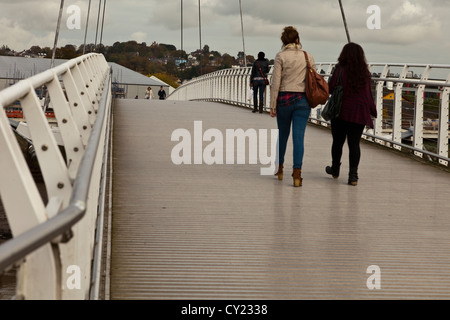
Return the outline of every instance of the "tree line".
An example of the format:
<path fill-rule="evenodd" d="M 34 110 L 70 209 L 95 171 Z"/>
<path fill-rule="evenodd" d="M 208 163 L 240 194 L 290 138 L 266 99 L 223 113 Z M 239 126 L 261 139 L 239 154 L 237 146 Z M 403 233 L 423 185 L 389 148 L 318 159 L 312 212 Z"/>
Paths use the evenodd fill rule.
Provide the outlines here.
<path fill-rule="evenodd" d="M 230 68 L 233 66 L 243 65 L 244 57 L 243 52 L 238 52 L 236 58 L 227 53 L 222 54 L 216 51 L 210 50 L 209 46 L 205 45 L 202 50 L 198 50 L 190 53 L 177 49 L 174 45 L 158 43 L 154 42 L 149 45 L 145 42 L 139 43 L 136 41 L 128 41 L 126 42 L 115 42 L 112 46 L 108 46 L 89 44 L 85 47 L 82 45 L 78 47 L 70 44 L 57 48 L 55 55 L 55 59 L 72 59 L 85 53 L 94 52 L 98 52 L 103 54 L 108 62 L 114 62 L 125 67 L 145 75 L 150 76 L 154 75 L 172 86 L 177 87 L 183 82 L 207 73 Z M 53 50 L 48 47 L 33 46 L 29 49 L 19 53 L 12 52 L 6 45 L 0 48 L 0 55 L 40 56 L 46 58 L 51 58 Z M 247 64 L 251 65 L 256 59 L 252 56 L 247 56 Z"/>

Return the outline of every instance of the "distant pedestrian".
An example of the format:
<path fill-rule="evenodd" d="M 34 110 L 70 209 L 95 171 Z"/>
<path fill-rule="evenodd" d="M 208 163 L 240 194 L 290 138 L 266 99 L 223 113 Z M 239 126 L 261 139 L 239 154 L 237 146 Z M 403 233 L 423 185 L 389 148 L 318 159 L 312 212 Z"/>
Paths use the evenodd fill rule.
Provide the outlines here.
<path fill-rule="evenodd" d="M 264 101 L 264 95 L 266 88 L 268 84 L 267 74 L 269 73 L 269 64 L 265 56 L 265 52 L 258 52 L 258 59 L 254 63 L 252 69 L 250 80 L 250 87 L 253 88 L 253 113 L 256 113 L 258 110 L 258 90 L 259 92 L 259 113 L 263 113 Z"/>
<path fill-rule="evenodd" d="M 154 97 L 153 92 L 151 88 L 152 87 L 148 87 L 145 93 L 145 99 L 150 100 L 152 100 Z"/>
<path fill-rule="evenodd" d="M 360 161 L 361 154 L 360 147 L 360 140 L 365 126 L 372 128 L 374 127 L 372 117 L 377 117 L 377 112 L 371 89 L 371 76 L 363 49 L 360 45 L 353 43 L 348 43 L 343 48 L 338 60 L 338 63 L 329 82 L 329 90 L 331 94 L 336 86 L 340 71 L 341 75 L 343 90 L 343 95 L 341 109 L 339 116 L 331 121 L 331 128 L 333 140 L 331 154 L 332 152 L 332 166 L 326 166 L 326 172 L 335 178 L 339 178 L 343 145 L 347 139 L 349 151 L 349 171 L 348 184 L 356 187 L 358 179 L 358 168 Z"/>
<path fill-rule="evenodd" d="M 166 93 L 163 87 L 164 86 L 161 86 L 159 91 L 158 94 L 160 100 L 165 100 L 166 98 Z"/>
<path fill-rule="evenodd" d="M 276 117 L 279 131 L 279 166 L 278 171 L 275 175 L 281 180 L 283 179 L 283 172 L 286 149 L 292 126 L 293 155 L 293 182 L 295 187 L 301 187 L 303 178 L 301 176 L 304 153 L 304 142 L 305 132 L 311 109 L 305 94 L 305 90 L 307 66 L 305 55 L 301 45 L 298 31 L 292 25 L 284 28 L 281 38 L 283 45 L 282 49 L 276 56 L 273 70 L 271 88 L 271 99 L 270 104 L 272 117 Z M 307 53 L 311 66 L 315 69 L 315 62 L 313 56 Z"/>

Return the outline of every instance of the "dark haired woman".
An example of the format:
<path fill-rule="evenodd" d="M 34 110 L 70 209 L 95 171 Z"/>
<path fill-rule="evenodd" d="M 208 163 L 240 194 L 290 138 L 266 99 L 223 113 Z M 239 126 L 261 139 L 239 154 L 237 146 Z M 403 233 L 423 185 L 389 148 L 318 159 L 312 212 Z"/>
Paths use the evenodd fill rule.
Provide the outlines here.
<path fill-rule="evenodd" d="M 304 139 L 306 127 L 310 114 L 310 107 L 305 94 L 306 75 L 307 65 L 304 53 L 301 46 L 298 32 L 294 27 L 290 26 L 284 28 L 281 38 L 283 45 L 282 49 L 276 56 L 272 74 L 271 95 L 271 99 L 270 104 L 272 117 L 277 117 L 277 121 L 279 132 L 279 168 L 276 174 L 279 180 L 283 179 L 284 158 L 292 124 L 293 146 L 293 174 L 294 186 L 298 187 L 302 185 L 301 171 L 303 162 L 304 150 Z M 315 67 L 314 58 L 308 52 L 308 58 L 312 67 Z"/>
<path fill-rule="evenodd" d="M 266 87 L 266 83 L 267 75 L 269 72 L 269 64 L 265 56 L 265 52 L 258 52 L 258 58 L 253 65 L 251 74 L 250 85 L 253 89 L 253 97 L 254 107 L 252 112 L 255 113 L 258 111 L 258 90 L 259 92 L 259 113 L 263 113 L 264 101 L 264 94 Z"/>
<path fill-rule="evenodd" d="M 331 125 L 333 141 L 332 146 L 332 166 L 326 166 L 326 172 L 335 178 L 339 178 L 343 145 L 347 139 L 349 151 L 349 173 L 348 184 L 356 187 L 358 180 L 358 168 L 360 161 L 361 154 L 360 147 L 360 141 L 365 125 L 373 129 L 373 121 L 371 116 L 377 118 L 377 112 L 371 89 L 371 76 L 368 67 L 363 49 L 360 45 L 353 43 L 349 43 L 344 46 L 339 58 L 338 63 L 329 82 L 329 89 L 331 94 L 337 83 L 339 73 L 341 73 L 342 84 L 343 88 L 343 97 L 341 111 L 337 119 L 331 119 Z"/>

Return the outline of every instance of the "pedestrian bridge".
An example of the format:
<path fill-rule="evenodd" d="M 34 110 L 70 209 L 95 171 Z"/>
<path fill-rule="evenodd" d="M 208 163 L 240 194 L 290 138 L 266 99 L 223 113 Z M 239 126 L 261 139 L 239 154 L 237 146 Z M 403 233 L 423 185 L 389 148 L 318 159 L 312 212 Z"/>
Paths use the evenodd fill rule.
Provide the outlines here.
<path fill-rule="evenodd" d="M 109 100 L 108 73 L 99 56 L 87 59 L 88 67 L 94 70 L 96 85 L 85 104 L 96 102 L 92 110 L 95 117 L 86 127 L 94 128 L 99 119 L 105 119 L 87 137 L 100 135 L 97 142 L 98 155 L 87 174 L 82 168 L 89 167 L 82 159 L 73 161 L 80 169 L 75 171 L 70 164 L 53 174 L 60 178 L 64 172 L 74 190 L 57 194 L 61 188 L 48 192 L 50 200 L 42 206 L 31 206 L 25 214 L 37 215 L 32 209 L 40 209 L 35 225 L 13 233 L 14 237 L 0 246 L 0 269 L 18 271 L 15 298 L 32 299 L 146 299 L 151 300 L 340 299 L 450 299 L 450 216 L 448 154 L 448 79 L 442 83 L 425 79 L 389 78 L 389 65 L 374 84 L 375 97 L 382 116 L 375 129 L 364 134 L 358 187 L 347 186 L 348 152 L 344 150 L 341 178 L 334 180 L 324 172 L 325 166 L 330 164 L 331 134 L 326 122 L 320 119 L 320 107 L 314 110 L 306 134 L 302 188 L 293 188 L 289 170 L 292 159 L 292 141 L 288 145 L 285 180 L 279 182 L 274 176 L 262 174 L 270 165 L 261 161 L 265 152 L 258 152 L 257 161 L 251 162 L 251 138 L 246 139 L 245 154 L 239 152 L 237 140 L 228 140 L 227 131 L 257 133 L 258 151 L 270 151 L 272 129 L 276 129 L 276 121 L 267 114 L 251 114 L 246 97 L 248 70 L 231 70 L 205 76 L 183 86 L 167 100 Z M 402 99 L 396 99 L 383 116 L 383 93 L 388 81 L 392 81 L 400 96 L 405 83 L 415 81 L 415 125 L 411 142 L 402 138 Z M 438 141 L 433 152 L 419 132 L 424 102 L 422 93 L 431 87 L 440 93 Z M 2 198 L 9 220 L 20 221 L 24 216 L 18 201 L 33 193 L 32 203 L 43 202 L 22 183 L 24 192 L 19 195 L 12 189 L 17 177 L 0 182 Z M 68 76 L 62 83 L 71 83 L 68 74 L 77 74 L 78 61 L 66 70 L 57 70 L 56 74 Z M 15 147 L 11 147 L 11 161 L 2 157 L 2 167 L 13 161 L 24 162 Z M 80 148 L 91 155 L 91 139 L 81 140 Z M 391 137 L 379 133 L 390 116 Z M 2 115 L 2 136 L 8 137 L 9 127 Z M 88 179 L 89 195 L 76 193 Z M 27 95 L 23 91 L 15 97 L 25 106 Z M 55 226 L 58 216 L 72 218 Z M 73 205 L 81 207 L 80 212 L 66 212 Z M 12 93 L 0 93 L 2 104 Z M 41 280 L 43 269 L 51 282 Z M 73 120 L 62 117 L 61 125 Z M 68 105 L 73 110 L 73 101 L 69 96 Z M 39 243 L 30 247 L 30 238 Z M 229 150 L 236 151 L 227 160 Z M 10 144 L 3 138 L 2 147 Z M 5 201 L 6 193 L 13 201 Z M 84 205 L 92 211 L 84 213 Z"/>

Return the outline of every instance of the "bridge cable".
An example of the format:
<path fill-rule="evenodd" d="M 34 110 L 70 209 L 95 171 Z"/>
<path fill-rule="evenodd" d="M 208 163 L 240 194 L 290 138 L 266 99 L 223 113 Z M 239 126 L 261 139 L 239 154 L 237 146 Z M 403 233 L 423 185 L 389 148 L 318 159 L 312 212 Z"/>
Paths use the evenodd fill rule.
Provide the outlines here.
<path fill-rule="evenodd" d="M 342 0 L 339 0 L 339 3 L 342 15 L 343 20 L 346 33 L 348 42 L 351 42 L 349 33 L 346 19 L 343 6 L 342 4 Z"/>
<path fill-rule="evenodd" d="M 54 44 L 52 55 L 50 68 L 53 68 L 55 59 L 57 46 L 59 35 L 60 28 L 64 4 L 64 0 L 61 0 L 59 14 L 57 24 L 55 35 Z M 48 107 L 50 101 L 48 92 L 47 90 L 44 102 L 44 113 Z"/>
<path fill-rule="evenodd" d="M 242 40 L 243 44 L 244 62 L 244 67 L 247 67 L 246 52 L 245 48 L 244 31 L 243 18 L 242 11 L 242 7 L 241 0 L 239 0 L 240 9 L 241 25 Z"/>
<path fill-rule="evenodd" d="M 103 14 L 102 19 L 101 33 L 100 38 L 100 44 L 99 44 L 101 47 L 102 43 L 103 36 L 104 24 L 105 13 L 106 7 L 106 0 L 104 0 Z"/>
<path fill-rule="evenodd" d="M 96 51 L 97 46 L 97 42 L 98 32 L 100 16 L 101 8 L 101 4 L 102 0 L 99 0 L 99 5 L 97 21 L 96 33 L 95 40 L 94 50 Z"/>
<path fill-rule="evenodd" d="M 89 22 L 90 11 L 91 5 L 91 0 L 89 0 L 88 10 L 86 23 L 86 27 L 84 39 L 83 51 L 83 55 L 85 54 L 86 42 L 88 28 Z"/>

